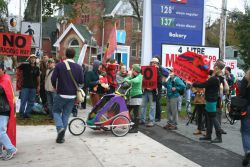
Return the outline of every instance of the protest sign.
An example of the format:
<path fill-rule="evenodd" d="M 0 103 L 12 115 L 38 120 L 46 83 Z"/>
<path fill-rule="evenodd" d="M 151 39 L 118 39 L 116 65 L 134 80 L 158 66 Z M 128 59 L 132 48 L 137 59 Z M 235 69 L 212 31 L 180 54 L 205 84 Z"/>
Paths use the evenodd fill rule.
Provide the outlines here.
<path fill-rule="evenodd" d="M 173 65 L 174 73 L 178 76 L 184 80 L 192 82 L 203 82 L 207 80 L 210 67 L 210 61 L 212 61 L 208 59 L 203 56 L 193 52 L 185 52 L 177 57 Z"/>
<path fill-rule="evenodd" d="M 157 67 L 153 66 L 141 66 L 143 78 L 143 82 L 142 85 L 143 89 L 156 89 L 157 87 L 157 80 L 158 76 L 157 71 L 158 71 Z"/>
<path fill-rule="evenodd" d="M 0 33 L 0 55 L 20 56 L 30 56 L 31 46 L 31 39 L 32 37 L 28 35 L 24 35 L 12 33 Z"/>

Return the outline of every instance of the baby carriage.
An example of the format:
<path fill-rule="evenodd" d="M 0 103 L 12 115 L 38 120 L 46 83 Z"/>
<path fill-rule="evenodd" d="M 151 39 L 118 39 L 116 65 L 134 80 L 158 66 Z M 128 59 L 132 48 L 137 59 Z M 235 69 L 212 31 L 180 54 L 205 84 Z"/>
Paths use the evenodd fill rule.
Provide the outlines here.
<path fill-rule="evenodd" d="M 126 96 L 131 87 L 127 82 L 123 82 L 114 94 L 108 94 L 102 97 L 96 105 L 89 114 L 86 122 L 81 118 L 75 118 L 70 121 L 69 125 L 69 129 L 70 133 L 76 136 L 80 135 L 85 132 L 86 127 L 88 127 L 94 130 L 99 130 L 110 131 L 116 136 L 120 137 L 124 136 L 129 132 L 130 128 L 134 123 L 131 120 L 126 104 L 127 97 Z"/>

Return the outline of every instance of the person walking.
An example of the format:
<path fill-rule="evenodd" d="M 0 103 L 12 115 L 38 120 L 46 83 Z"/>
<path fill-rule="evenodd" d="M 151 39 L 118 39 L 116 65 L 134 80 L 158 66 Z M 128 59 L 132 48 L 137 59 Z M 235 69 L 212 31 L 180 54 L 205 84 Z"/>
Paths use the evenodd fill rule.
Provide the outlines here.
<path fill-rule="evenodd" d="M 16 155 L 17 151 L 17 148 L 15 147 L 16 143 L 16 124 L 14 108 L 14 91 L 12 86 L 11 79 L 9 75 L 5 73 L 4 63 L 2 61 L 0 64 L 0 158 L 3 158 L 3 160 L 8 160 L 12 158 Z M 5 154 L 4 149 L 5 147 L 6 152 Z M 7 129 L 7 134 L 6 132 Z"/>
<path fill-rule="evenodd" d="M 53 118 L 53 114 L 52 110 L 53 106 L 53 100 L 56 95 L 56 91 L 52 85 L 51 81 L 51 77 L 53 73 L 55 67 L 55 63 L 53 58 L 50 58 L 48 61 L 48 68 L 45 75 L 45 85 L 44 83 L 46 94 L 48 106 L 48 110 L 50 118 Z"/>
<path fill-rule="evenodd" d="M 128 109 L 130 113 L 131 116 L 132 114 L 132 120 L 134 123 L 134 124 L 130 130 L 129 133 L 136 133 L 138 132 L 139 118 L 139 112 L 140 106 L 142 103 L 142 79 L 143 77 L 141 73 L 141 68 L 139 64 L 133 64 L 132 67 L 132 72 L 131 76 L 128 77 L 123 80 L 127 82 L 132 86 L 128 94 L 129 98 Z"/>
<path fill-rule="evenodd" d="M 20 98 L 21 100 L 20 113 L 20 117 L 27 118 L 29 118 L 33 107 L 35 102 L 36 94 L 39 94 L 40 90 L 40 76 L 39 67 L 37 67 L 36 62 L 36 56 L 33 54 L 31 54 L 28 59 L 29 63 L 23 63 L 17 68 L 22 71 L 22 85 Z"/>
<path fill-rule="evenodd" d="M 242 79 L 241 83 L 239 96 L 243 97 L 243 98 L 247 99 L 248 102 L 247 107 L 247 117 L 243 118 L 241 121 L 241 134 L 243 147 L 245 154 L 244 158 L 241 165 L 246 166 L 249 164 L 250 158 L 250 68 L 249 68 L 246 73 L 245 77 Z"/>
<path fill-rule="evenodd" d="M 218 98 L 219 98 L 220 84 L 220 80 L 218 76 L 222 73 L 221 72 L 225 66 L 224 62 L 222 60 L 218 60 L 215 64 L 214 66 L 214 70 L 212 76 L 206 82 L 200 83 L 193 83 L 192 86 L 194 87 L 201 88 L 205 88 L 205 99 L 206 101 L 205 108 L 207 116 L 207 131 L 205 136 L 200 138 L 200 140 L 207 141 L 211 141 L 211 143 L 220 143 L 222 142 L 221 127 L 217 117 L 217 107 L 216 109 Z M 213 140 L 211 140 L 212 133 L 213 127 L 215 127 L 216 133 L 216 138 Z"/>
<path fill-rule="evenodd" d="M 68 63 L 70 67 L 73 77 L 78 85 L 83 84 L 84 82 L 84 78 L 83 71 L 81 66 L 74 62 L 75 52 L 75 50 L 71 48 L 67 48 L 65 53 L 66 57 L 66 59 L 62 62 L 61 62 L 56 65 L 52 75 L 51 80 L 53 86 L 56 90 L 57 94 L 54 98 L 53 109 L 53 116 L 55 123 L 56 128 L 57 130 L 57 134 L 56 143 L 64 143 L 65 139 L 64 138 L 68 123 L 69 117 L 73 108 L 76 96 L 77 89 L 71 77 L 70 73 L 67 69 L 65 63 Z"/>

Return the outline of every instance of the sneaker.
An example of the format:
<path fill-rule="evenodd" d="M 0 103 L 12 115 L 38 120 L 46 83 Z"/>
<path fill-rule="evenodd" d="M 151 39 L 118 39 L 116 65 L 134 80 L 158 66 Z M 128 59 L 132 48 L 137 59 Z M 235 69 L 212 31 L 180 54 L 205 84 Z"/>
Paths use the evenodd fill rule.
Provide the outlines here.
<path fill-rule="evenodd" d="M 3 149 L 3 145 L 1 145 L 0 148 L 0 158 L 6 157 L 5 156 L 5 154 Z"/>
<path fill-rule="evenodd" d="M 242 162 L 242 166 L 244 166 L 244 167 L 248 165 L 249 163 L 250 157 L 250 153 L 246 153 Z"/>
<path fill-rule="evenodd" d="M 204 141 L 211 141 L 211 137 L 209 136 L 203 136 L 205 137 L 200 137 L 199 140 Z"/>
<path fill-rule="evenodd" d="M 14 151 L 7 151 L 6 155 L 3 157 L 3 160 L 9 160 L 13 158 L 16 154 L 17 153 L 17 149 L 15 147 Z"/>
<path fill-rule="evenodd" d="M 62 128 L 58 131 L 57 140 L 56 138 L 56 143 L 64 143 L 65 142 L 64 138 L 65 134 L 65 130 L 66 129 Z"/>
<path fill-rule="evenodd" d="M 147 127 L 153 127 L 154 125 L 154 123 L 153 122 L 149 122 L 146 126 Z"/>

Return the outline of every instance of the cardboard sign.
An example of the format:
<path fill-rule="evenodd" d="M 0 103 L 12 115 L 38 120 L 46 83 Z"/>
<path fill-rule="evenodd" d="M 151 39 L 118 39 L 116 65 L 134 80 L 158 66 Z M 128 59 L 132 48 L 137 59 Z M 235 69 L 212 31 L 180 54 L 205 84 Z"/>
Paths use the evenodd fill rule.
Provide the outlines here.
<path fill-rule="evenodd" d="M 0 53 L 1 55 L 18 56 L 30 56 L 31 46 L 31 41 L 32 37 L 31 36 L 18 34 L 12 33 L 0 33 Z"/>
<path fill-rule="evenodd" d="M 178 76 L 184 80 L 192 82 L 204 82 L 207 80 L 210 67 L 210 62 L 211 60 L 206 59 L 204 56 L 197 54 L 193 52 L 186 52 L 186 53 L 179 55 L 176 59 L 173 66 L 175 75 L 177 75 Z"/>
<path fill-rule="evenodd" d="M 158 76 L 157 71 L 158 71 L 157 67 L 153 66 L 141 66 L 143 78 L 142 88 L 145 89 L 156 89 L 157 87 L 157 80 Z"/>

